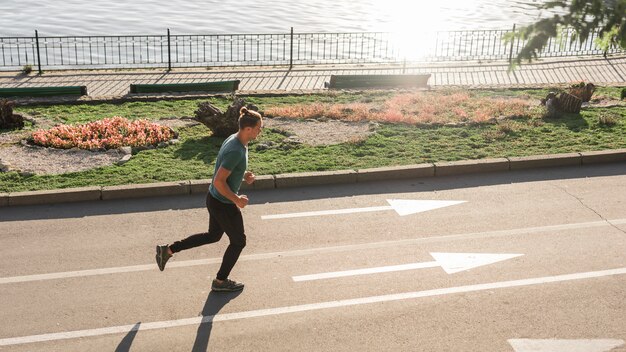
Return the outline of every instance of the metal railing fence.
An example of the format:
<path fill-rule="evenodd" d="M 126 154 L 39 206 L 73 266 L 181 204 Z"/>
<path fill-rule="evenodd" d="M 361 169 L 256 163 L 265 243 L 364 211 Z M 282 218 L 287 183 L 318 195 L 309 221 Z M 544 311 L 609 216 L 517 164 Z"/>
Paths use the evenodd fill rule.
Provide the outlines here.
<path fill-rule="evenodd" d="M 77 68 L 81 69 L 102 68 L 148 68 L 250 66 L 337 64 L 460 61 L 489 60 L 509 60 L 517 55 L 526 42 L 516 39 L 506 44 L 503 38 L 516 29 L 514 25 L 512 30 L 481 30 L 402 34 L 381 32 L 331 33 L 294 33 L 292 28 L 290 33 L 280 34 L 223 34 L 201 35 L 171 35 L 169 29 L 165 35 L 93 36 L 40 36 L 36 30 L 34 37 L 0 37 L 0 70 L 18 70 L 28 65 L 47 70 Z M 573 30 L 565 28 L 558 38 L 552 38 L 538 57 L 559 57 L 604 54 L 596 44 L 597 30 L 584 43 L 572 42 Z M 608 53 L 618 53 L 624 50 L 614 49 Z"/>

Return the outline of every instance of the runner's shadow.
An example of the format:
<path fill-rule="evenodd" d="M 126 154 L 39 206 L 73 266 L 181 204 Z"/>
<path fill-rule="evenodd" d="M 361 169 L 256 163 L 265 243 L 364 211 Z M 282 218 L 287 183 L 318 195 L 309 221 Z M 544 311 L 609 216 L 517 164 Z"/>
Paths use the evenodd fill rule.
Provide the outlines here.
<path fill-rule="evenodd" d="M 208 296 L 204 307 L 201 313 L 203 317 L 202 322 L 198 327 L 197 334 L 192 351 L 194 352 L 203 351 L 203 352 L 207 351 L 213 324 L 213 320 L 216 314 L 227 304 L 233 299 L 240 295 L 242 291 L 230 293 L 216 293 L 211 291 Z"/>
<path fill-rule="evenodd" d="M 136 323 L 133 327 L 125 337 L 124 337 L 115 350 L 115 352 L 126 352 L 130 351 L 131 346 L 141 324 L 141 322 Z"/>

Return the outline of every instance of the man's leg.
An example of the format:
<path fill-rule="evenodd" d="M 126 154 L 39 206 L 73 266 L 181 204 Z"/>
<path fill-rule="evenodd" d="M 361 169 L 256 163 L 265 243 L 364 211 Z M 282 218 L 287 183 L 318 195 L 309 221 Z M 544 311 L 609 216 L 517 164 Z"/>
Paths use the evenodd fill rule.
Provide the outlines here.
<path fill-rule="evenodd" d="M 206 244 L 218 242 L 221 238 L 224 232 L 218 222 L 213 216 L 209 215 L 209 231 L 192 235 L 182 240 L 175 242 L 169 246 L 172 254 L 175 253 L 192 248 L 204 245 Z"/>
<path fill-rule="evenodd" d="M 216 200 L 212 200 L 209 208 L 212 217 L 216 218 L 222 228 L 226 233 L 229 238 L 230 242 L 224 254 L 222 263 L 215 279 L 212 284 L 212 290 L 217 291 L 237 291 L 243 289 L 244 285 L 228 279 L 230 273 L 237 261 L 243 249 L 246 245 L 246 236 L 244 232 L 243 220 L 240 209 L 233 205 L 224 204 Z"/>
<path fill-rule="evenodd" d="M 215 217 L 211 215 L 211 211 L 209 209 L 209 201 L 210 195 L 207 195 L 206 205 L 209 212 L 209 227 L 208 232 L 201 233 L 192 235 L 182 240 L 174 242 L 172 245 L 163 245 L 157 246 L 156 260 L 160 270 L 163 271 L 166 263 L 174 253 L 184 250 L 219 241 L 224 233 L 219 223 Z"/>
<path fill-rule="evenodd" d="M 224 204 L 211 209 L 217 216 L 210 215 L 216 218 L 222 229 L 226 232 L 230 242 L 224 254 L 222 263 L 216 277 L 220 281 L 226 280 L 237 261 L 243 249 L 246 245 L 246 236 L 244 233 L 243 219 L 240 210 L 234 205 L 228 205 Z M 215 202 L 220 202 L 216 200 Z"/>

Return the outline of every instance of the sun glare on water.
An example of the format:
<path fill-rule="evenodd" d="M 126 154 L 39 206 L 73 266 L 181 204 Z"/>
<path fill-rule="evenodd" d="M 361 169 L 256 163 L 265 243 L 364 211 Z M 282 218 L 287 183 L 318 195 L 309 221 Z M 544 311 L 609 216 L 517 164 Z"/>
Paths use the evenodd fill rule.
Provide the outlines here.
<path fill-rule="evenodd" d="M 426 1 L 384 0 L 371 0 L 379 13 L 378 17 L 386 19 L 386 23 L 373 26 L 384 31 L 394 33 L 395 42 L 404 56 L 409 60 L 422 57 L 426 53 L 432 50 L 435 45 L 435 36 L 437 31 L 448 31 L 458 27 L 454 21 L 459 18 L 475 11 L 478 0 L 448 0 Z"/>

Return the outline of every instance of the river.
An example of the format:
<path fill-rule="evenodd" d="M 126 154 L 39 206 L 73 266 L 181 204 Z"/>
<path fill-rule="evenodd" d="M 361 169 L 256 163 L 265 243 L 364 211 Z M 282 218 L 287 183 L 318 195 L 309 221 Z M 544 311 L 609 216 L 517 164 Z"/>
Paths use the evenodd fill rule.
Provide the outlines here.
<path fill-rule="evenodd" d="M 104 1 L 82 0 L 0 0 L 0 37 L 17 36 L 33 36 L 36 29 L 43 36 L 163 34 L 169 27 L 173 34 L 208 34 L 287 33 L 292 26 L 295 32 L 364 32 L 377 31 L 409 33 L 454 30 L 481 29 L 511 29 L 514 23 L 521 25 L 530 23 L 545 15 L 533 6 L 540 1 L 478 0 L 447 0 L 425 1 L 385 0 L 308 0 L 304 1 L 286 0 L 235 0 L 112 0 Z"/>

